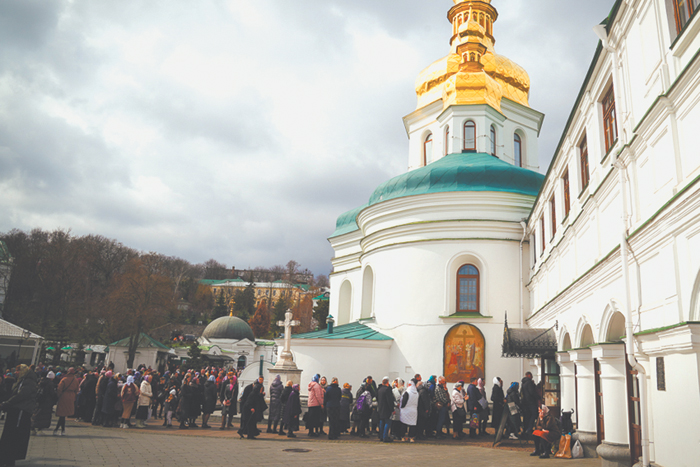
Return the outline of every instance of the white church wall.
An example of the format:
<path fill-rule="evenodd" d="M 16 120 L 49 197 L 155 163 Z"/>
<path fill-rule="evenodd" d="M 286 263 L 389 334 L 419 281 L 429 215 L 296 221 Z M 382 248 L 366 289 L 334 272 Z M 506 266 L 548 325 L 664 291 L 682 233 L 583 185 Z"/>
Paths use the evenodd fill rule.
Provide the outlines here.
<path fill-rule="evenodd" d="M 341 387 L 346 381 L 353 386 L 353 394 L 357 389 L 366 376 L 371 376 L 380 382 L 382 377 L 389 374 L 389 358 L 392 341 L 384 341 L 346 340 L 300 339 L 296 340 L 292 339 L 292 351 L 297 368 L 302 369 L 300 391 L 303 395 L 308 395 L 308 384 L 316 373 L 327 377 L 328 381 L 333 377 L 338 377 Z"/>

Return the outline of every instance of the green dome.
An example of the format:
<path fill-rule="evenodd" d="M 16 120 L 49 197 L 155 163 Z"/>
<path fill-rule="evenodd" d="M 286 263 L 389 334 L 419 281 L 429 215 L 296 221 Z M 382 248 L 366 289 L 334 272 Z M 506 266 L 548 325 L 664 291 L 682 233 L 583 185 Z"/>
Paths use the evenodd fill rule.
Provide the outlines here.
<path fill-rule="evenodd" d="M 510 164 L 488 154 L 482 153 L 458 153 L 448 155 L 424 167 L 402 174 L 380 185 L 371 196 L 368 204 L 342 214 L 338 217 L 335 231 L 330 238 L 335 237 L 358 230 L 356 219 L 358 214 L 367 207 L 384 201 L 416 195 L 449 192 L 505 192 L 537 197 L 545 178 L 542 174 Z"/>
<path fill-rule="evenodd" d="M 416 195 L 447 192 L 462 192 L 469 191 L 514 193 L 536 197 L 545 178 L 542 174 L 510 164 L 490 155 L 482 153 L 461 153 L 448 155 L 426 166 L 395 177 L 379 186 L 370 198 L 369 205 L 393 199 Z"/>
<path fill-rule="evenodd" d="M 228 316 L 218 318 L 210 323 L 205 329 L 202 334 L 202 337 L 209 339 L 224 339 L 237 340 L 248 339 L 253 342 L 255 342 L 255 336 L 250 326 L 243 320 L 237 317 Z"/>

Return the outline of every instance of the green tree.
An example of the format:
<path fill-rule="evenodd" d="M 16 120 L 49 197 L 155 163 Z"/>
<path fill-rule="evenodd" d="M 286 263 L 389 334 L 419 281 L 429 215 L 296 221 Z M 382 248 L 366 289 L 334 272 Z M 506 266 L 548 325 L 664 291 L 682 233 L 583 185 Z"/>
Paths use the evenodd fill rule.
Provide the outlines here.
<path fill-rule="evenodd" d="M 188 351 L 188 359 L 185 364 L 186 368 L 198 371 L 206 364 L 206 357 L 202 357 L 202 351 L 199 346 L 196 340 L 190 344 Z"/>
<path fill-rule="evenodd" d="M 255 304 L 255 285 L 251 282 L 242 291 L 240 290 L 236 291 L 234 298 L 235 302 L 234 309 L 236 316 L 246 321 L 253 315 L 256 309 Z"/>
<path fill-rule="evenodd" d="M 260 304 L 257 308 L 254 315 L 250 318 L 249 324 L 256 338 L 264 338 L 269 337 L 270 325 L 271 325 L 270 318 L 270 313 L 269 313 L 266 300 L 262 300 Z"/>
<path fill-rule="evenodd" d="M 313 309 L 313 315 L 314 319 L 318 322 L 318 329 L 327 329 L 327 322 L 326 322 L 329 312 L 329 300 L 319 300 L 317 304 Z"/>
<path fill-rule="evenodd" d="M 212 319 L 216 319 L 228 315 L 228 308 L 225 299 L 223 289 L 221 289 L 217 297 L 215 306 L 212 311 Z"/>
<path fill-rule="evenodd" d="M 288 300 L 284 298 L 280 298 L 275 304 L 273 308 L 273 312 L 271 318 L 271 326 L 274 334 L 279 336 L 279 333 L 283 332 L 283 328 L 277 325 L 277 321 L 284 321 L 286 312 L 290 307 Z"/>

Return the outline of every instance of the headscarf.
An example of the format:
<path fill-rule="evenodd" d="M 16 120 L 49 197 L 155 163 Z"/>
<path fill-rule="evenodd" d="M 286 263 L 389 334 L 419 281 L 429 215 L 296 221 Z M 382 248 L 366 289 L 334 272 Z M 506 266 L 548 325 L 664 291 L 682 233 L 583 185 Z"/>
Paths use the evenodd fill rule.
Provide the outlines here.
<path fill-rule="evenodd" d="M 30 371 L 30 369 L 27 365 L 23 364 L 21 364 L 19 369 L 18 376 L 17 380 L 19 381 L 21 379 Z"/>
<path fill-rule="evenodd" d="M 277 374 L 274 380 L 274 382 L 281 383 L 281 377 L 278 373 L 278 376 Z"/>
<path fill-rule="evenodd" d="M 542 410 L 543 414 L 543 416 L 546 416 L 549 412 L 549 408 L 545 405 L 541 405 L 540 409 Z"/>
<path fill-rule="evenodd" d="M 292 387 L 292 389 L 298 393 L 300 390 L 300 385 L 298 384 L 294 384 Z"/>
<path fill-rule="evenodd" d="M 493 381 L 494 385 L 501 386 L 502 386 L 502 380 L 498 377 L 494 377 Z"/>
<path fill-rule="evenodd" d="M 348 384 L 347 382 L 343 384 L 343 388 L 345 389 L 349 389 L 350 387 L 349 382 Z"/>
<path fill-rule="evenodd" d="M 286 383 L 286 386 L 291 388 L 293 386 L 293 382 L 292 380 L 288 380 Z"/>
<path fill-rule="evenodd" d="M 46 377 L 50 380 L 56 379 L 55 378 L 56 376 L 54 372 L 53 371 L 49 371 Z"/>
<path fill-rule="evenodd" d="M 312 382 L 314 382 L 318 383 L 320 379 L 320 374 L 316 374 L 312 379 Z"/>
<path fill-rule="evenodd" d="M 127 378 L 126 384 L 129 385 L 130 385 L 134 383 L 134 377 L 130 375 Z"/>
<path fill-rule="evenodd" d="M 110 370 L 105 373 L 105 377 L 109 379 L 110 378 L 112 378 L 113 374 L 114 373 Z"/>
<path fill-rule="evenodd" d="M 479 389 L 485 389 L 485 384 L 482 378 L 479 378 L 477 382 L 477 385 Z"/>
<path fill-rule="evenodd" d="M 208 381 L 213 382 L 217 379 L 214 377 L 216 376 L 212 375 L 208 378 Z"/>
<path fill-rule="evenodd" d="M 170 391 L 170 395 L 175 396 L 176 396 L 177 393 L 175 389 L 173 389 Z"/>
<path fill-rule="evenodd" d="M 508 390 L 509 392 L 512 389 L 516 391 L 517 391 L 519 387 L 519 383 L 517 382 L 512 382 Z"/>
<path fill-rule="evenodd" d="M 68 374 L 73 374 L 75 373 L 75 369 L 72 367 L 67 370 Z"/>
<path fill-rule="evenodd" d="M 463 384 L 459 382 L 457 382 L 453 387 L 454 390 L 457 390 L 462 388 L 463 386 Z"/>

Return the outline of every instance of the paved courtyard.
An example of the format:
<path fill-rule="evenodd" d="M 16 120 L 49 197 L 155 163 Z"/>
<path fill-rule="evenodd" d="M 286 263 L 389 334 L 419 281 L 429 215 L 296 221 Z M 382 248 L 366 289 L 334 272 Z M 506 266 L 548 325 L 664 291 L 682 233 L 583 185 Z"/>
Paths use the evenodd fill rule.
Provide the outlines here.
<path fill-rule="evenodd" d="M 319 466 L 330 461 L 346 465 L 374 465 L 385 462 L 391 465 L 418 465 L 438 461 L 443 465 L 458 465 L 467 463 L 471 467 L 514 465 L 524 467 L 556 464 L 583 467 L 601 466 L 599 459 L 561 460 L 556 459 L 544 460 L 528 456 L 529 447 L 510 446 L 497 449 L 490 448 L 488 442 L 482 442 L 481 446 L 452 441 L 384 444 L 377 441 L 345 437 L 338 441 L 318 439 L 310 440 L 302 433 L 298 439 L 292 440 L 274 435 L 262 435 L 258 440 L 240 440 L 234 430 L 227 431 L 194 429 L 188 430 L 165 430 L 154 420 L 147 429 L 107 429 L 69 421 L 65 437 L 47 435 L 31 437 L 27 461 L 17 461 L 17 466 L 169 466 L 179 465 L 198 466 L 241 465 L 272 466 L 308 466 L 310 462 Z M 290 452 L 289 449 L 301 449 L 309 452 Z"/>

